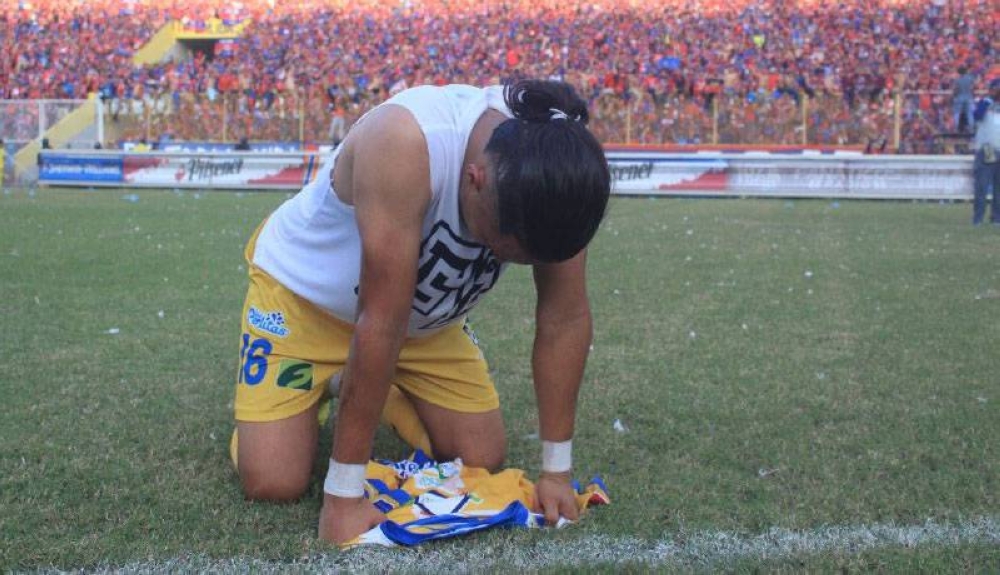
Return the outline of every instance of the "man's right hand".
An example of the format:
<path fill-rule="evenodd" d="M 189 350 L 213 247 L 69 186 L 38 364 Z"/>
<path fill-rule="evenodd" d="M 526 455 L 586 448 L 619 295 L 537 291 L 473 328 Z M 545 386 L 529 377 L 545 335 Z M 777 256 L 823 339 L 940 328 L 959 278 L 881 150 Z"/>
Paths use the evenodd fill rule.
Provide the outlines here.
<path fill-rule="evenodd" d="M 375 508 L 366 498 L 343 498 L 324 493 L 324 500 L 319 520 L 318 533 L 321 540 L 341 545 L 349 542 L 358 536 L 376 526 L 386 519 L 386 515 Z"/>

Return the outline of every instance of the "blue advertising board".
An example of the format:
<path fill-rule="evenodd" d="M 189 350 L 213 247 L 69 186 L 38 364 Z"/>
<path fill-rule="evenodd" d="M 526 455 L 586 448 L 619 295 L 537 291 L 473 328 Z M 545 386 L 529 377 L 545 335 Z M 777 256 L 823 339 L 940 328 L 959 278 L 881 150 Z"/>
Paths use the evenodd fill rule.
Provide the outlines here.
<path fill-rule="evenodd" d="M 83 181 L 106 182 L 121 182 L 123 178 L 123 159 L 121 155 L 67 155 L 50 152 L 46 152 L 41 155 L 39 166 L 39 179 L 51 181 Z"/>

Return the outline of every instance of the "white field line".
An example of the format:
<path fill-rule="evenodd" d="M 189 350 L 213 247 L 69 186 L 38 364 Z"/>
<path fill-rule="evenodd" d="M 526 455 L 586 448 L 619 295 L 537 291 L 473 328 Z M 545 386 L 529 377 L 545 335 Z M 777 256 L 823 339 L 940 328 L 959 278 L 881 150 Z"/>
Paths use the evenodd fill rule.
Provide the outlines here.
<path fill-rule="evenodd" d="M 776 528 L 755 536 L 744 536 L 728 532 L 698 532 L 678 539 L 646 540 L 631 537 L 585 536 L 570 541 L 532 540 L 522 547 L 511 545 L 511 540 L 493 541 L 480 539 L 470 545 L 429 543 L 414 549 L 359 548 L 348 552 L 316 555 L 293 562 L 277 562 L 245 557 L 219 560 L 200 556 L 187 556 L 156 562 L 137 563 L 118 567 L 107 566 L 96 571 L 119 573 L 211 572 L 215 573 L 362 572 L 376 571 L 435 572 L 531 571 L 543 568 L 624 564 L 703 568 L 720 567 L 738 560 L 771 560 L 827 553 L 849 555 L 882 548 L 912 548 L 929 545 L 952 546 L 963 544 L 1000 544 L 1000 517 L 981 517 L 959 523 L 940 523 L 929 520 L 922 525 L 900 526 L 889 524 L 850 526 L 830 526 L 804 531 L 793 531 Z"/>

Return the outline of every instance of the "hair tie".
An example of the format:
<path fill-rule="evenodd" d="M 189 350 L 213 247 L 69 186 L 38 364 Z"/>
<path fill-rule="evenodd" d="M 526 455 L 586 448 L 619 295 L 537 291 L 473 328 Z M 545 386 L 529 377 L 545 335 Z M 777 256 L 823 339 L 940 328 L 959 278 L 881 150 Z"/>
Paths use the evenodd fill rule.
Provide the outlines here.
<path fill-rule="evenodd" d="M 552 120 L 570 120 L 569 116 L 563 111 L 557 108 L 550 108 L 549 110 L 552 114 L 549 119 Z"/>

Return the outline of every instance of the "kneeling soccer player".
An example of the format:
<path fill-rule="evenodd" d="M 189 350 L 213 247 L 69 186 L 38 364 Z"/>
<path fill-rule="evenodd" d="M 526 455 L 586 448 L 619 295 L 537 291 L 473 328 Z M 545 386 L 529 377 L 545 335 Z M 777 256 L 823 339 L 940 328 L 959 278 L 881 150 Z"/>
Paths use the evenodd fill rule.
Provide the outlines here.
<path fill-rule="evenodd" d="M 543 448 L 543 471 L 536 485 L 536 502 L 549 523 L 578 515 L 569 475 L 576 400 L 591 339 L 592 323 L 585 283 L 585 250 L 605 213 L 611 181 L 603 150 L 587 128 L 587 105 L 565 83 L 525 80 L 502 87 L 424 86 L 401 92 L 360 119 L 311 183 L 267 217 L 247 246 L 250 284 L 242 316 L 241 364 L 236 391 L 233 455 L 246 496 L 253 499 L 294 500 L 306 491 L 317 450 L 319 406 L 331 377 L 340 379 L 339 402 L 319 529 L 320 538 L 342 544 L 377 524 L 385 517 L 363 497 L 365 467 L 380 417 L 393 424 L 412 445 L 428 448 L 437 459 L 463 458 L 465 465 L 495 469 L 503 463 L 507 444 L 497 394 L 476 340 L 465 324 L 466 314 L 494 285 L 509 263 L 532 265 L 537 296 L 535 341 L 531 357 Z"/>

